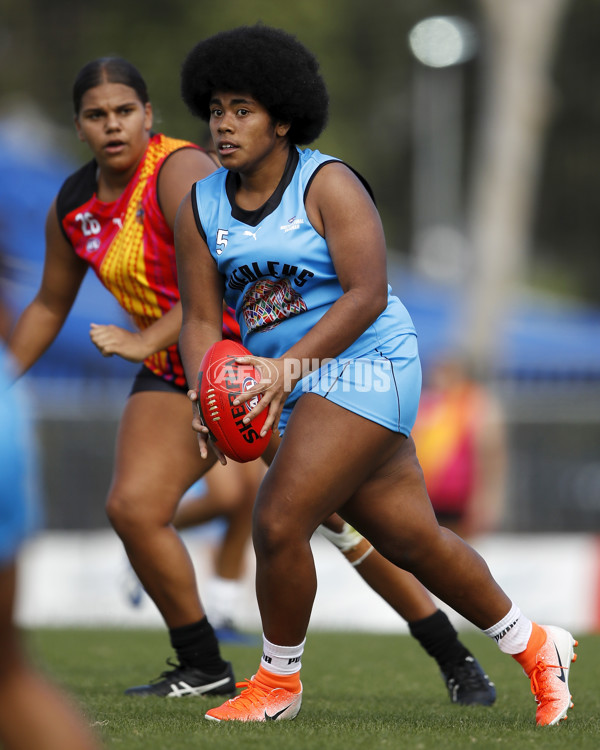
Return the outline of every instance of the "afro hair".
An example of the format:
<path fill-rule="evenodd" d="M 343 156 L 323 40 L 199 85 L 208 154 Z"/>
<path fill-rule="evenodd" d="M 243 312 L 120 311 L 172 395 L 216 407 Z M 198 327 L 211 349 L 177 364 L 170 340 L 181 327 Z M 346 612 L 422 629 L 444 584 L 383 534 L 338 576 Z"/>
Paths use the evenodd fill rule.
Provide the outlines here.
<path fill-rule="evenodd" d="M 328 92 L 319 71 L 319 65 L 315 56 L 290 33 L 261 24 L 245 26 L 218 33 L 198 43 L 189 53 L 183 63 L 181 77 L 181 93 L 183 100 L 192 113 L 206 121 L 210 119 L 209 103 L 212 95 L 215 91 L 248 93 L 263 105 L 274 120 L 291 124 L 287 135 L 293 145 L 307 145 L 316 139 L 325 127 L 328 114 Z"/>

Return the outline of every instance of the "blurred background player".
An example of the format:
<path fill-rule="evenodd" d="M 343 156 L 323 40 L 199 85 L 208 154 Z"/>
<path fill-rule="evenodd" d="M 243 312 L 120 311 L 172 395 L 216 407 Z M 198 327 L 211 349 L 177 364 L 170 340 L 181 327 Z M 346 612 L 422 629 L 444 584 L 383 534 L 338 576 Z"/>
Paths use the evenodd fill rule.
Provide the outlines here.
<path fill-rule="evenodd" d="M 501 407 L 492 393 L 470 376 L 468 365 L 464 358 L 449 355 L 434 362 L 426 377 L 413 434 L 418 455 L 431 501 L 439 523 L 463 537 L 493 532 L 500 526 L 505 503 L 507 468 L 507 453 L 505 427 Z"/>
<path fill-rule="evenodd" d="M 17 559 L 20 546 L 38 525 L 35 479 L 36 475 L 36 456 L 31 427 L 26 414 L 24 395 L 18 386 L 11 386 L 14 375 L 5 343 L 9 313 L 2 303 L 2 287 L 4 280 L 3 261 L 0 255 L 0 745 L 8 750 L 99 750 L 100 745 L 81 714 L 68 697 L 30 664 L 14 619 L 14 609 L 17 584 Z"/>
<path fill-rule="evenodd" d="M 215 171 L 214 162 L 195 144 L 153 132 L 153 113 L 145 81 L 134 65 L 120 58 L 101 58 L 88 63 L 78 72 L 73 89 L 75 125 L 79 139 L 89 147 L 93 158 L 65 181 L 47 214 L 45 263 L 40 288 L 17 322 L 8 344 L 22 373 L 33 365 L 57 336 L 70 311 L 89 266 L 132 318 L 137 331 L 91 323 L 90 339 L 104 356 L 116 355 L 141 364 L 119 424 L 113 478 L 107 502 L 107 516 L 122 541 L 134 571 L 164 619 L 179 663 L 151 683 L 127 690 L 132 695 L 232 694 L 235 684 L 232 668 L 221 656 L 219 644 L 200 600 L 192 561 L 171 520 L 183 493 L 211 467 L 199 457 L 197 439 L 189 428 L 190 406 L 186 396 L 187 386 L 177 347 L 181 319 L 172 230 L 179 203 L 194 181 Z M 230 333 L 225 317 L 223 335 Z"/>

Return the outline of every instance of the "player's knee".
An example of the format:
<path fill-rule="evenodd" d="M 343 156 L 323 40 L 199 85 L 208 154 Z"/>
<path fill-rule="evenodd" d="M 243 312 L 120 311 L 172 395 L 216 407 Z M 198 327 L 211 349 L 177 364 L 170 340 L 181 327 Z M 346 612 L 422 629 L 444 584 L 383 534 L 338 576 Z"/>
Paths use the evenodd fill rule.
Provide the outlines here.
<path fill-rule="evenodd" d="M 145 511 L 144 504 L 134 497 L 120 491 L 116 490 L 110 493 L 105 508 L 108 519 L 115 530 L 120 536 L 126 536 L 138 532 L 143 525 L 148 522 L 148 515 Z"/>
<path fill-rule="evenodd" d="M 259 505 L 255 510 L 253 518 L 253 541 L 257 557 L 273 557 L 283 550 L 291 549 L 298 538 L 298 525 L 291 522 L 289 517 L 276 508 L 266 508 Z"/>

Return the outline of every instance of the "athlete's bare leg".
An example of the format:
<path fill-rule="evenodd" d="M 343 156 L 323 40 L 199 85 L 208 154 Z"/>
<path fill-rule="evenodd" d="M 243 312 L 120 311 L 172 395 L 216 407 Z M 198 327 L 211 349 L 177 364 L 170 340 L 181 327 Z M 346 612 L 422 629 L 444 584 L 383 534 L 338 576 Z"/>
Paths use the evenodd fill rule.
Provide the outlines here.
<path fill-rule="evenodd" d="M 437 612 L 438 608 L 428 592 L 413 575 L 399 568 L 381 555 L 364 537 L 357 547 L 342 553 L 370 587 L 378 594 L 407 622 L 413 622 L 425 619 Z M 336 513 L 329 517 L 323 525 L 335 532 L 341 533 L 344 527 L 344 520 Z"/>
<path fill-rule="evenodd" d="M 158 608 L 169 628 L 177 628 L 200 620 L 205 615 L 198 592 L 193 565 L 186 548 L 172 524 L 173 515 L 180 499 L 189 486 L 213 465 L 216 459 L 212 456 L 205 460 L 200 457 L 196 434 L 191 430 L 191 406 L 185 394 L 143 391 L 129 397 L 121 420 L 117 442 L 114 474 L 107 504 L 107 511 L 110 521 L 123 542 L 132 566 L 145 589 Z"/>

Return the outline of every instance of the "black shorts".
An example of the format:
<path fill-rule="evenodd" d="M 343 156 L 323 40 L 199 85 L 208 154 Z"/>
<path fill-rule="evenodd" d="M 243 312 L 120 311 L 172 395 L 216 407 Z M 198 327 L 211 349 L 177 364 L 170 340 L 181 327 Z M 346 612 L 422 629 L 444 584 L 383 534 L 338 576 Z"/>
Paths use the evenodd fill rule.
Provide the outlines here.
<path fill-rule="evenodd" d="M 187 396 L 188 387 L 175 384 L 162 378 L 154 373 L 147 367 L 143 365 L 136 375 L 130 391 L 129 396 L 139 392 L 148 391 L 157 391 L 175 393 L 180 393 Z"/>

